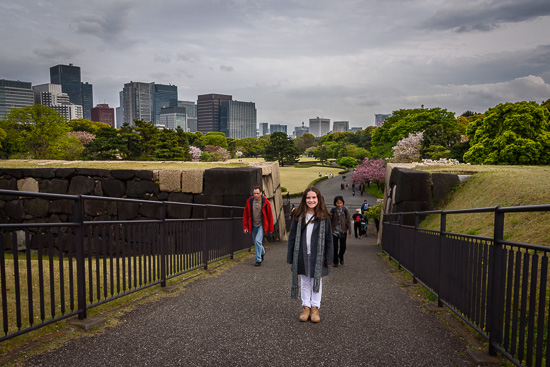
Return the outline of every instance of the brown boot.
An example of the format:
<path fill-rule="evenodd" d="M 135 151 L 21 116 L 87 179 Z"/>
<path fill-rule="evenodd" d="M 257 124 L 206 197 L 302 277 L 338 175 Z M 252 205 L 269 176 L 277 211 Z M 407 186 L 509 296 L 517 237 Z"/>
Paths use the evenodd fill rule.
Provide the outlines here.
<path fill-rule="evenodd" d="M 312 307 L 311 310 L 311 314 L 310 316 L 311 322 L 316 323 L 320 322 L 320 318 L 319 311 L 318 307 Z"/>
<path fill-rule="evenodd" d="M 299 321 L 304 322 L 308 321 L 309 317 L 310 317 L 310 313 L 311 309 L 309 307 L 305 306 L 303 306 L 303 309 L 299 317 Z"/>

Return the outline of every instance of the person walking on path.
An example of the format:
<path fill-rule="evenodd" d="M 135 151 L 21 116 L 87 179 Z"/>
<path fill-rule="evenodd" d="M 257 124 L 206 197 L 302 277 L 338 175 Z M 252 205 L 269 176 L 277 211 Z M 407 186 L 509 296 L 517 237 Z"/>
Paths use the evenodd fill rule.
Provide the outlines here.
<path fill-rule="evenodd" d="M 362 222 L 364 222 L 364 218 L 362 214 L 361 213 L 361 209 L 356 209 L 356 212 L 352 217 L 354 225 L 354 230 L 355 238 L 361 238 L 362 236 Z"/>
<path fill-rule="evenodd" d="M 345 205 L 344 207 L 345 202 L 342 196 L 336 196 L 334 199 L 334 208 L 332 208 L 330 212 L 331 220 L 331 225 L 333 237 L 333 246 L 334 250 L 333 263 L 333 267 L 339 267 L 339 261 L 342 266 L 344 263 L 344 254 L 346 250 L 346 235 L 349 234 L 350 239 L 352 235 L 351 228 L 351 216 Z"/>
<path fill-rule="evenodd" d="M 273 215 L 270 202 L 261 192 L 261 188 L 257 185 L 253 190 L 253 195 L 246 201 L 243 217 L 243 229 L 244 233 L 251 233 L 255 248 L 256 261 L 255 266 L 260 266 L 264 258 L 265 252 L 263 244 L 263 237 L 265 233 L 274 231 L 274 226 Z"/>
<path fill-rule="evenodd" d="M 303 194 L 298 208 L 294 211 L 289 234 L 287 254 L 287 263 L 291 264 L 292 277 L 291 298 L 297 300 L 298 290 L 298 275 L 300 275 L 300 280 L 302 307 L 302 311 L 299 317 L 299 321 L 304 322 L 310 319 L 314 324 L 320 321 L 319 309 L 321 305 L 322 291 L 322 277 L 329 275 L 329 268 L 332 264 L 333 254 L 333 241 L 330 216 L 320 191 L 315 187 L 308 187 Z"/>

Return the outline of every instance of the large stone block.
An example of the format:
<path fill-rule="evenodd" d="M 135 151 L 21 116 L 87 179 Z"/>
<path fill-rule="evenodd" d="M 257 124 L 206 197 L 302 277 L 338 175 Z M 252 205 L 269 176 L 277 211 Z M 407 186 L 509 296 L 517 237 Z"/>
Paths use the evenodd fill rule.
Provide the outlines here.
<path fill-rule="evenodd" d="M 433 200 L 435 205 L 441 203 L 450 195 L 452 191 L 460 182 L 458 175 L 454 174 L 440 173 L 432 173 L 433 189 Z"/>
<path fill-rule="evenodd" d="M 4 168 L 0 169 L 0 176 L 9 176 L 18 179 L 20 179 L 24 177 L 22 171 L 19 169 L 13 169 Z M 6 177 L 1 177 L 4 178 L 8 178 Z"/>
<path fill-rule="evenodd" d="M 116 179 L 104 179 L 102 182 L 102 188 L 104 195 L 108 197 L 123 198 L 126 194 L 126 187 L 124 182 L 120 180 Z"/>
<path fill-rule="evenodd" d="M 93 192 L 95 187 L 95 183 L 94 179 L 88 177 L 80 176 L 76 176 L 71 179 L 68 193 L 71 195 L 91 195 Z"/>
<path fill-rule="evenodd" d="M 159 187 L 161 191 L 172 192 L 180 192 L 182 188 L 181 182 L 182 178 L 182 172 L 179 170 L 159 170 L 158 173 Z"/>
<path fill-rule="evenodd" d="M 398 212 L 413 212 L 428 211 L 432 209 L 431 202 L 423 201 L 402 201 L 394 204 L 391 212 L 395 213 Z M 412 215 L 407 215 L 403 217 L 403 223 L 401 224 L 415 226 L 415 216 L 411 214 Z M 420 221 L 426 217 L 421 215 Z"/>
<path fill-rule="evenodd" d="M 37 218 L 44 218 L 48 216 L 49 205 L 49 201 L 44 199 L 37 198 L 28 199 L 24 200 L 23 204 L 23 208 L 26 214 L 29 214 Z"/>
<path fill-rule="evenodd" d="M 160 219 L 160 213 L 161 205 L 157 203 L 158 204 L 151 204 L 141 203 L 139 211 L 140 217 L 143 217 L 147 219 Z"/>
<path fill-rule="evenodd" d="M 67 194 L 68 192 L 69 182 L 64 179 L 55 178 L 50 180 L 41 180 L 39 183 L 39 190 L 40 192 L 56 194 Z"/>
<path fill-rule="evenodd" d="M 200 194 L 203 192 L 203 181 L 205 169 L 194 169 L 192 170 L 186 170 L 181 172 L 181 191 L 185 193 Z"/>
<path fill-rule="evenodd" d="M 107 178 L 111 177 L 111 175 L 110 170 L 106 169 L 102 169 L 84 168 L 80 168 L 82 169 L 78 169 L 78 174 L 83 176 L 87 176 L 95 178 Z"/>
<path fill-rule="evenodd" d="M 14 178 L 10 177 L 6 177 L 6 175 L 4 175 L 0 177 L 0 189 L 6 190 L 17 191 L 17 180 Z M 12 200 L 15 196 L 7 195 L 0 195 L 0 200 Z"/>
<path fill-rule="evenodd" d="M 401 201 L 420 201 L 431 202 L 432 198 L 431 195 L 431 185 L 432 185 L 430 173 L 426 172 L 409 169 L 399 168 L 392 169 L 390 180 L 390 186 L 396 185 L 398 187 L 395 191 L 395 198 L 394 203 L 397 203 Z"/>
<path fill-rule="evenodd" d="M 223 205 L 223 196 L 194 195 L 194 200 L 195 204 Z M 223 213 L 222 208 L 213 206 L 207 208 L 207 217 L 220 217 Z M 200 206 L 194 206 L 192 213 L 192 218 L 204 218 L 204 207 Z"/>
<path fill-rule="evenodd" d="M 49 204 L 49 211 L 50 213 L 59 214 L 66 214 L 68 215 L 73 214 L 74 208 L 74 204 L 73 200 L 51 200 Z"/>
<path fill-rule="evenodd" d="M 77 169 L 75 168 L 58 168 L 56 169 L 55 170 L 55 176 L 59 178 L 64 178 L 66 179 L 71 178 L 75 176 L 77 172 Z"/>
<path fill-rule="evenodd" d="M 117 170 L 111 170 L 111 174 L 113 178 L 125 181 L 128 180 L 133 179 L 135 176 L 135 171 L 133 170 L 125 170 L 119 169 Z"/>
<path fill-rule="evenodd" d="M 25 214 L 23 206 L 22 200 L 18 199 L 19 200 L 14 200 L 8 201 L 4 207 L 4 214 L 11 219 L 10 222 L 18 222 L 22 220 Z"/>
<path fill-rule="evenodd" d="M 138 218 L 139 212 L 139 203 L 129 202 L 118 202 L 117 206 L 119 207 L 117 208 L 118 214 L 118 219 L 121 220 L 132 220 Z"/>
<path fill-rule="evenodd" d="M 148 180 L 143 180 L 136 179 L 127 182 L 126 195 L 131 198 L 135 198 L 139 199 L 144 198 L 146 194 L 150 194 L 157 195 L 160 191 L 159 186 L 152 181 Z"/>
<path fill-rule="evenodd" d="M 167 218 L 174 219 L 186 219 L 191 218 L 193 207 L 192 205 L 182 205 L 172 204 L 168 203 L 166 208 Z M 194 199 L 193 195 L 184 193 L 170 193 L 166 199 L 168 202 L 183 203 L 188 203 L 192 204 Z"/>
<path fill-rule="evenodd" d="M 204 195 L 241 195 L 252 194 L 253 187 L 257 185 L 262 186 L 262 177 L 260 168 L 252 167 L 243 167 L 241 168 L 215 168 L 209 169 L 204 172 Z"/>
<path fill-rule="evenodd" d="M 149 170 L 135 170 L 135 177 L 136 177 L 143 180 L 153 180 L 153 171 Z"/>
<path fill-rule="evenodd" d="M 26 169 L 21 170 L 24 177 L 32 177 L 37 178 L 50 179 L 55 177 L 55 169 L 49 168 L 30 168 Z"/>
<path fill-rule="evenodd" d="M 84 214 L 88 216 L 94 217 L 106 215 L 107 213 L 107 203 L 106 201 L 98 200 L 84 200 Z"/>
<path fill-rule="evenodd" d="M 17 181 L 17 187 L 19 191 L 30 192 L 39 192 L 39 188 L 38 181 L 35 179 L 31 177 L 26 177 L 28 178 L 21 179 Z"/>

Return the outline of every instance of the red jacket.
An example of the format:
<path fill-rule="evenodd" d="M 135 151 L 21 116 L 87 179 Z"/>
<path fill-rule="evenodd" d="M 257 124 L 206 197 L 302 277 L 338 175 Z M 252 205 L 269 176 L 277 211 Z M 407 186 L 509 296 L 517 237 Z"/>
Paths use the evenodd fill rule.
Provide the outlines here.
<path fill-rule="evenodd" d="M 262 202 L 262 220 L 264 232 L 265 233 L 274 231 L 274 227 L 273 216 L 270 202 L 263 194 L 261 198 Z M 252 201 L 254 200 L 254 196 L 251 196 L 247 201 L 245 207 L 243 215 L 243 228 L 251 232 L 253 226 L 252 223 L 253 216 L 251 211 L 252 205 Z"/>

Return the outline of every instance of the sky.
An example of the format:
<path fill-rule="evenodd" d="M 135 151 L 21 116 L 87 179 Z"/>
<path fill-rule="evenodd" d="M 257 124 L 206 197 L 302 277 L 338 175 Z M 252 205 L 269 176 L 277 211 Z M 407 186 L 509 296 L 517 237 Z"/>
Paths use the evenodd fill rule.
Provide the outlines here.
<path fill-rule="evenodd" d="M 235 100 L 255 103 L 258 123 L 287 124 L 290 130 L 304 122 L 307 127 L 310 118 L 322 117 L 337 121 L 350 121 L 350 127 L 366 127 L 374 124 L 374 116 L 405 108 L 443 108 L 460 115 L 468 110 L 480 113 L 503 102 L 534 101 L 540 103 L 550 98 L 550 0 L 154 0 L 19 0 L 0 2 L 0 79 L 28 81 L 35 85 L 49 83 L 49 67 L 59 64 L 72 64 L 81 68 L 82 81 L 93 84 L 94 104 L 107 103 L 112 107 L 119 107 L 119 93 L 129 81 L 177 85 L 179 99 L 197 101 L 197 95 L 210 93 L 231 94 Z"/>

